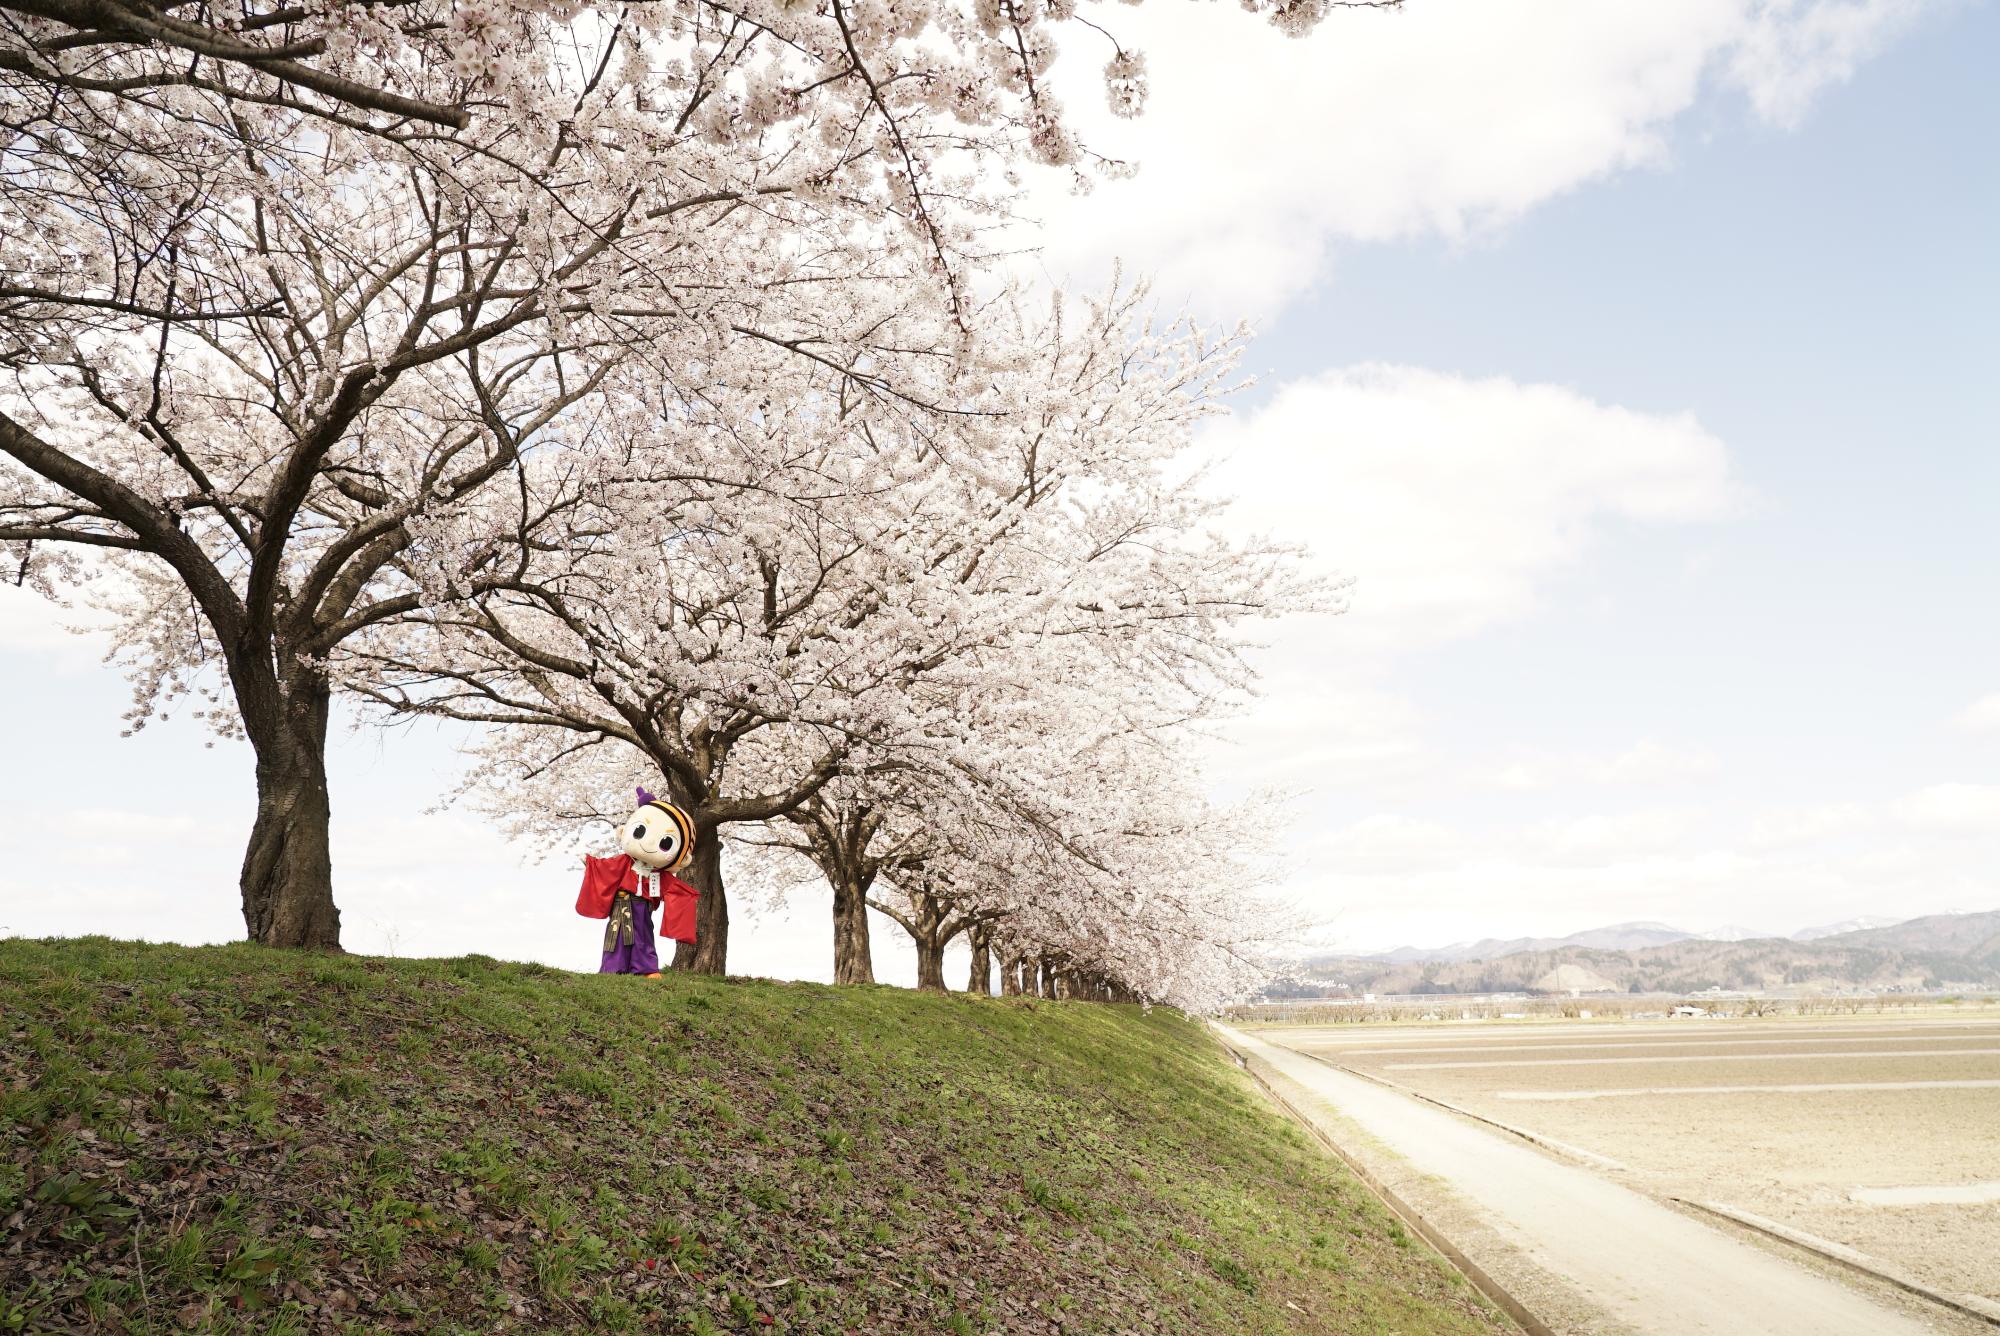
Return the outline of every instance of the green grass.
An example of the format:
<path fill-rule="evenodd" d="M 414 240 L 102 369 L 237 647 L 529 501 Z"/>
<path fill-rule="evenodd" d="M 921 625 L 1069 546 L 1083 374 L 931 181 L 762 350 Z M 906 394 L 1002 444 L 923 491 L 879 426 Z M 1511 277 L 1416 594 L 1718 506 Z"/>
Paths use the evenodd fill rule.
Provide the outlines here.
<path fill-rule="evenodd" d="M 1480 1298 L 1398 1230 L 1358 1184 L 1266 1106 L 1202 1028 L 1169 1011 L 672 976 L 659 981 L 577 974 L 475 958 L 417 962 L 88 940 L 0 942 L 0 1330 L 339 1332 L 527 1330 L 717 1332 L 1481 1332 L 1507 1329 Z"/>

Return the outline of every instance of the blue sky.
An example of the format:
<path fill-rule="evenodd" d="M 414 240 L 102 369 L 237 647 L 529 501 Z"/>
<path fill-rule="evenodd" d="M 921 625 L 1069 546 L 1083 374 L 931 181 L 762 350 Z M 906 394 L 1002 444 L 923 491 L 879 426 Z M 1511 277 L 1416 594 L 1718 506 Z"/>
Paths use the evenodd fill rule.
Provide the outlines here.
<path fill-rule="evenodd" d="M 2000 680 L 2000 623 L 1989 610 L 2000 565 L 1995 311 L 2000 309 L 2000 179 L 1980 138 L 1995 105 L 1980 55 L 2000 37 L 1991 5 L 1930 14 L 1787 129 L 1745 122 L 1741 98 L 1713 93 L 1675 123 L 1664 162 L 1562 194 L 1489 238 L 1356 247 L 1335 255 L 1329 280 L 1272 324 L 1259 351 L 1278 386 L 1330 364 L 1381 360 L 1560 386 L 1645 414 L 1691 413 L 1724 444 L 1743 498 L 1735 512 L 1686 526 L 1611 525 L 1576 562 L 1551 571 L 1536 608 L 1451 644 L 1395 658 L 1395 690 L 1423 708 L 1427 738 L 1456 758 L 1610 750 L 1644 739 L 1708 759 L 1700 773 L 1648 793 L 1601 781 L 1468 794 L 1434 781 L 1384 804 L 1369 782 L 1317 786 L 1306 810 L 1330 823 L 1391 815 L 1486 833 L 1489 850 L 1513 828 L 1680 809 L 1679 827 L 1632 854 L 1604 848 L 1602 919 L 1658 916 L 1697 930 L 1727 918 L 1785 931 L 1821 917 L 2000 905 L 1991 833 L 2000 735 L 1955 721 Z M 1355 914 L 1353 900 L 1395 894 L 1395 878 L 1320 878 L 1321 898 L 1353 923 L 1361 945 L 1406 935 L 1452 938 L 1470 926 L 1569 930 L 1590 919 L 1590 877 L 1542 916 L 1532 875 L 1494 877 L 1464 870 L 1462 850 L 1431 869 L 1440 880 L 1492 886 L 1499 905 L 1440 900 L 1433 915 Z M 1743 814 L 1808 808 L 1831 818 L 1811 857 L 1713 880 L 1707 893 L 1675 893 L 1671 865 L 1738 853 Z M 1946 786 L 1970 810 L 1944 836 L 1898 824 L 1860 834 L 1920 792 Z M 1638 895 L 1616 865 L 1667 860 Z"/>
<path fill-rule="evenodd" d="M 1102 128 L 1145 165 L 1138 181 L 1046 201 L 1050 271 L 1088 277 L 1118 251 L 1205 319 L 1257 318 L 1256 387 L 1212 436 L 1247 523 L 1303 538 L 1326 567 L 1356 577 L 1352 611 L 1281 628 L 1269 653 L 1270 693 L 1215 752 L 1223 792 L 1274 780 L 1300 791 L 1286 887 L 1343 947 L 1561 931 L 1634 917 L 1784 930 L 1854 915 L 2000 907 L 2000 700 L 2000 622 L 1990 610 L 1999 563 L 2000 178 L 1991 149 L 2000 12 L 1993 4 L 1699 0 L 1661 14 L 1542 0 L 1493 15 L 1457 0 L 1413 0 L 1400 15 L 1338 15 L 1304 45 L 1249 30 L 1230 6 L 1134 13 L 1154 62 L 1148 117 Z M 0 807 L 0 932 L 81 931 L 212 941 L 238 934 L 233 875 L 250 809 L 247 755 L 176 720 L 120 740 L 127 687 L 24 595 L 0 589 L 0 691 L 9 704 Z M 456 766 L 448 738 L 426 728 L 344 738 L 336 749 L 336 858 L 351 947 L 589 962 L 592 934 L 568 913 L 569 865 L 532 866 L 463 814 L 424 815 Z M 803 978 L 827 974 L 824 908 L 805 890 L 737 936 L 741 969 Z M 914 973 L 888 925 L 877 924 L 884 977 Z"/>
<path fill-rule="evenodd" d="M 2000 566 L 2000 374 L 2000 173 L 1983 138 L 1997 111 L 1985 54 L 2000 48 L 2000 11 L 1989 5 L 1934 17 L 1828 94 L 1796 131 L 1743 125 L 1736 98 L 1718 97 L 1675 129 L 1671 165 L 1571 192 L 1493 238 L 1463 247 L 1428 241 L 1356 249 L 1336 259 L 1330 280 L 1270 326 L 1256 353 L 1274 383 L 1348 361 L 1383 360 L 1572 386 L 1597 399 L 1645 412 L 1691 411 L 1723 441 L 1751 498 L 1747 516 L 1690 533 L 1624 532 L 1564 578 L 1556 610 L 1411 666 L 1414 683 L 1461 739 L 1503 741 L 1516 731 L 1508 706 L 1533 708 L 1537 732 L 1553 744 L 1581 745 L 1636 725 L 1692 736 L 1725 730 L 1741 750 L 1730 770 L 1757 784 L 1784 780 L 1804 793 L 1891 774 L 1916 783 L 1939 765 L 1992 777 L 1992 740 L 1938 725 L 2000 677 L 2000 620 L 1986 610 Z"/>

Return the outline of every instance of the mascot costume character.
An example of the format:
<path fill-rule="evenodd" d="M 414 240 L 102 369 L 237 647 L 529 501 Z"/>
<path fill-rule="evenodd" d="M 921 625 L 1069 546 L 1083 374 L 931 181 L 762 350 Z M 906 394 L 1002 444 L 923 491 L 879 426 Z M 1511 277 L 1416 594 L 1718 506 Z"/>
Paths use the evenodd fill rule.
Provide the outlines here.
<path fill-rule="evenodd" d="M 660 969 L 653 922 L 654 907 L 660 908 L 659 936 L 688 944 L 695 940 L 697 890 L 671 874 L 686 864 L 697 836 L 692 820 L 683 810 L 639 787 L 637 809 L 623 823 L 619 834 L 623 854 L 607 858 L 585 855 L 585 873 L 576 908 L 583 917 L 607 920 L 600 972 L 658 976 Z"/>

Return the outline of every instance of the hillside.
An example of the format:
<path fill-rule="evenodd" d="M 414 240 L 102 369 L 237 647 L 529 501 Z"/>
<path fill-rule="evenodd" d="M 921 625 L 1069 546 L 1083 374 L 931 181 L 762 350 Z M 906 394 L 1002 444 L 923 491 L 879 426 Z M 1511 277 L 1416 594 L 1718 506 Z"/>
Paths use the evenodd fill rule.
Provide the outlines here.
<path fill-rule="evenodd" d="M 2000 958 L 2000 910 L 1980 913 L 1933 915 L 1893 924 L 1830 935 L 1819 940 L 1827 944 L 1850 947 L 1923 951 L 1961 955 L 1974 959 Z"/>
<path fill-rule="evenodd" d="M 1688 938 L 1694 935 L 1660 923 L 1635 922 L 1610 925 L 1584 931 L 1560 938 L 1483 939 L 1435 948 L 1402 947 L 1356 958 L 1385 962 L 1456 961 L 1488 960 L 1522 952 L 1552 950 L 1573 946 L 1618 950 L 1637 949 Z"/>
<path fill-rule="evenodd" d="M 1903 921 L 1895 917 L 1865 915 L 1833 923 L 1810 926 L 1788 934 L 1793 940 L 1808 941 L 1839 934 L 1874 928 L 1893 926 Z"/>
<path fill-rule="evenodd" d="M 1617 992 L 1693 992 L 1713 987 L 1736 990 L 1876 988 L 2000 987 L 2000 910 L 1986 913 L 1940 916 L 1802 941 L 1775 938 L 1717 941 L 1690 938 L 1637 950 L 1610 951 L 1571 946 L 1515 952 L 1486 960 L 1386 962 L 1378 959 L 1328 957 L 1309 962 L 1307 980 L 1377 994 L 1554 991 L 1564 979 L 1586 988 L 1585 975 Z"/>
<path fill-rule="evenodd" d="M 1934 915 L 1919 919 L 1903 920 L 1867 916 L 1803 929 L 1785 936 L 1731 924 L 1702 932 L 1689 932 L 1657 921 L 1616 923 L 1557 937 L 1490 938 L 1429 948 L 1404 945 L 1387 951 L 1320 957 L 1307 963 L 1310 968 L 1332 961 L 1394 963 L 1491 961 L 1523 953 L 1577 947 L 1630 952 L 1687 940 L 1725 942 L 1781 940 L 1808 942 L 1839 938 L 1839 945 L 1868 946 L 1979 956 L 2000 948 L 2000 911 L 1984 913 Z"/>
<path fill-rule="evenodd" d="M 1346 1172 L 1270 1111 L 1201 1027 L 1163 1010 L 673 976 L 659 981 L 577 974 L 487 960 L 410 961 L 120 943 L 0 941 L 0 1330 L 894 1332 L 1481 1332 L 1507 1329 L 1467 1287 L 1408 1239 Z"/>

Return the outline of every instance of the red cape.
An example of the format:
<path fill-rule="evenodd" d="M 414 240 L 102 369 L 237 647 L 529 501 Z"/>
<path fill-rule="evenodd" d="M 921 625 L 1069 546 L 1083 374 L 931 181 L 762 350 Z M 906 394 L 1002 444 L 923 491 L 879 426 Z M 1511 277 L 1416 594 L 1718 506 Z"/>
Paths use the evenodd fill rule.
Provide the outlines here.
<path fill-rule="evenodd" d="M 636 895 L 640 893 L 637 869 L 629 855 L 622 854 L 608 858 L 585 855 L 585 871 L 576 906 L 578 914 L 587 918 L 608 919 L 615 894 L 621 889 Z M 660 871 L 660 914 L 657 935 L 676 941 L 691 943 L 696 940 L 696 911 L 699 891 L 666 871 Z"/>

